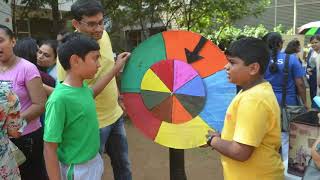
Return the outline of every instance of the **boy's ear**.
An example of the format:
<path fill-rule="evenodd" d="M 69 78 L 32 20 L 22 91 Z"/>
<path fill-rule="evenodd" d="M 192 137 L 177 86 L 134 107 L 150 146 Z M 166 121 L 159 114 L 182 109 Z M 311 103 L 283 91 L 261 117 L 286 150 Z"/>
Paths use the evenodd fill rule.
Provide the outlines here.
<path fill-rule="evenodd" d="M 260 73 L 260 67 L 259 63 L 256 62 L 249 65 L 249 71 L 250 69 L 249 74 L 251 75 L 255 75 Z"/>
<path fill-rule="evenodd" d="M 79 58 L 80 57 L 74 54 L 70 57 L 70 63 L 69 61 L 70 65 L 70 69 L 71 67 L 75 67 L 78 66 L 79 62 L 79 60 L 82 60 Z"/>

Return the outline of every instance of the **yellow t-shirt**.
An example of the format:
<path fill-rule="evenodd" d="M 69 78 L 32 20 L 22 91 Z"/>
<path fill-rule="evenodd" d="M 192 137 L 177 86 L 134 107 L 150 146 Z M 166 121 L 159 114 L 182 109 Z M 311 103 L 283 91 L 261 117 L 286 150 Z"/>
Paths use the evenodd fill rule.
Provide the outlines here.
<path fill-rule="evenodd" d="M 271 86 L 268 82 L 264 82 L 253 87 L 245 91 L 241 91 L 233 100 L 229 106 L 226 115 L 224 125 L 221 136 L 222 139 L 231 141 L 233 140 L 237 142 L 255 147 L 255 148 L 250 158 L 244 162 L 237 161 L 224 156 L 221 159 L 224 171 L 224 179 L 227 180 L 284 180 L 284 169 L 279 152 L 278 152 L 281 142 L 280 113 L 279 106 Z"/>
<path fill-rule="evenodd" d="M 123 113 L 121 108 L 118 103 L 118 90 L 115 78 L 113 78 L 100 94 L 95 98 L 96 108 L 99 121 L 99 128 L 105 127 L 115 122 Z M 100 47 L 100 56 L 99 61 L 101 66 L 93 79 L 87 80 L 88 85 L 92 85 L 103 75 L 108 72 L 112 69 L 114 65 L 114 61 L 111 43 L 108 35 L 105 30 L 101 39 L 97 41 Z M 57 59 L 57 72 L 59 81 L 63 81 L 66 77 L 66 73 L 61 65 Z"/>

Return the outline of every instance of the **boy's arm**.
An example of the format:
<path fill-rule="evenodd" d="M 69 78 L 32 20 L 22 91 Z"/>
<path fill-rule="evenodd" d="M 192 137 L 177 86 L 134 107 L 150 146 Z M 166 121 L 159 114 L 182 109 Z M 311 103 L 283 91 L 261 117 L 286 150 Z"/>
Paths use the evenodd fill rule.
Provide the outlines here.
<path fill-rule="evenodd" d="M 214 136 L 211 141 L 210 144 L 212 148 L 216 150 L 223 155 L 235 160 L 243 162 L 249 159 L 251 156 L 255 147 L 239 143 L 235 141 L 229 141 L 221 139 L 219 136 Z"/>
<path fill-rule="evenodd" d="M 117 58 L 117 60 L 114 67 L 111 70 L 111 71 L 101 77 L 92 87 L 94 93 L 94 97 L 96 97 L 105 87 L 113 78 L 116 74 L 118 72 L 119 72 L 126 62 L 130 55 L 130 53 L 126 52 L 122 52 L 124 53 L 119 54 Z"/>
<path fill-rule="evenodd" d="M 60 180 L 61 178 L 59 163 L 57 155 L 57 150 L 58 144 L 44 141 L 44 156 L 46 168 L 48 175 L 50 180 Z"/>

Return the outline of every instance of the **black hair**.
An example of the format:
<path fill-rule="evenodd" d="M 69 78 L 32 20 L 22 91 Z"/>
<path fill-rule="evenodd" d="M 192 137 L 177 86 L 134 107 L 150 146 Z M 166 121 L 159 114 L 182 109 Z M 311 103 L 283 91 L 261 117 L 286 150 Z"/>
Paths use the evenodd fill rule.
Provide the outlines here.
<path fill-rule="evenodd" d="M 52 49 L 54 53 L 54 54 L 55 59 L 57 56 L 57 52 L 58 42 L 55 40 L 46 40 L 42 42 L 40 46 L 45 45 L 47 45 L 52 48 Z"/>
<path fill-rule="evenodd" d="M 92 38 L 88 36 L 81 33 L 74 32 L 67 36 L 62 40 L 62 44 L 58 47 L 58 55 L 60 63 L 64 69 L 64 70 L 68 70 L 71 68 L 70 65 L 70 59 L 72 55 L 76 55 L 80 57 L 84 60 L 86 55 L 91 51 L 95 51 L 100 49 L 100 48 L 97 42 Z"/>
<path fill-rule="evenodd" d="M 5 33 L 10 37 L 8 38 L 13 39 L 15 37 L 13 31 L 9 28 L 8 27 L 1 24 L 0 25 L 0 30 L 1 28 L 4 32 L 5 30 Z"/>
<path fill-rule="evenodd" d="M 96 0 L 77 0 L 76 2 L 72 4 L 71 9 L 71 14 L 72 14 L 74 19 L 78 21 L 80 21 L 83 17 L 84 16 L 93 16 L 98 14 L 99 13 L 104 13 L 104 10 L 102 5 L 101 2 L 100 2 Z"/>
<path fill-rule="evenodd" d="M 244 63 L 245 65 L 249 65 L 253 63 L 257 63 L 260 65 L 260 69 L 259 73 L 262 75 L 264 74 L 266 70 L 269 63 L 270 57 L 269 51 L 265 43 L 265 42 L 260 39 L 252 37 L 245 37 L 231 43 L 230 47 L 226 50 L 226 55 L 232 57 L 237 57 L 241 59 Z"/>
<path fill-rule="evenodd" d="M 310 42 L 315 39 L 319 41 L 320 41 L 320 35 L 319 34 L 311 36 L 310 41 Z"/>
<path fill-rule="evenodd" d="M 29 61 L 37 66 L 37 54 L 38 48 L 37 41 L 34 39 L 30 37 L 24 37 L 26 38 L 19 39 L 13 49 L 13 50 L 15 54 L 16 55 Z"/>
<path fill-rule="evenodd" d="M 293 40 L 291 40 L 288 44 L 285 50 L 285 53 L 290 54 L 297 53 L 300 52 L 296 50 L 301 47 L 299 40 L 295 39 Z"/>
<path fill-rule="evenodd" d="M 275 73 L 278 72 L 279 69 L 277 63 L 277 56 L 279 49 L 280 49 L 283 42 L 282 37 L 279 32 L 271 32 L 269 33 L 263 37 L 263 38 L 267 44 L 271 52 L 271 57 L 273 61 L 271 65 L 269 66 L 269 70 L 271 73 Z"/>

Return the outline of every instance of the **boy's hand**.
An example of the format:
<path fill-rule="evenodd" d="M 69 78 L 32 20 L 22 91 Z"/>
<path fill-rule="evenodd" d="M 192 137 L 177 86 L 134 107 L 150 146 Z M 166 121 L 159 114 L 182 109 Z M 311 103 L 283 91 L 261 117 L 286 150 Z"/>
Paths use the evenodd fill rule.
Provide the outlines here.
<path fill-rule="evenodd" d="M 117 71 L 120 71 L 125 64 L 126 62 L 129 58 L 131 54 L 132 53 L 126 52 L 124 52 L 120 54 L 117 56 L 117 59 L 115 65 L 117 69 Z"/>
<path fill-rule="evenodd" d="M 208 146 L 212 146 L 211 143 L 212 143 L 212 139 L 215 137 L 220 137 L 221 135 L 217 132 L 211 131 L 213 130 L 208 130 L 208 134 L 206 136 L 207 140 L 207 144 Z"/>

